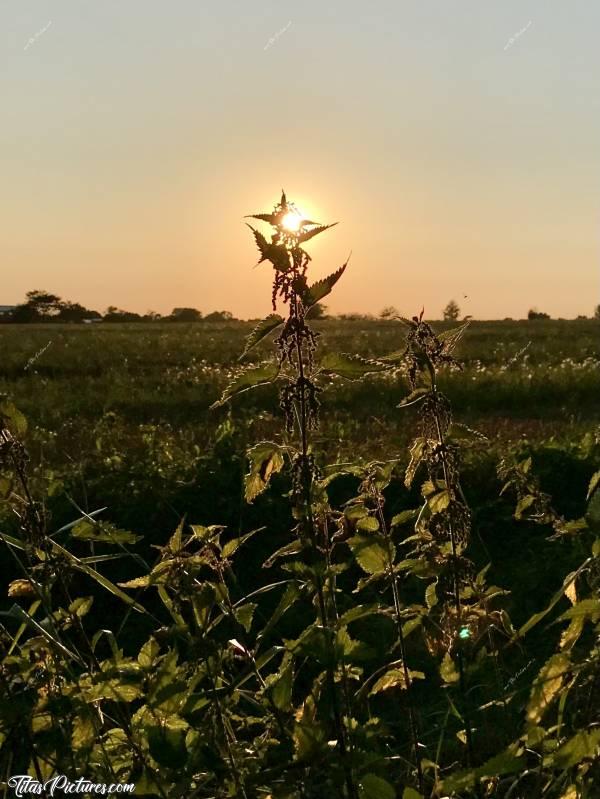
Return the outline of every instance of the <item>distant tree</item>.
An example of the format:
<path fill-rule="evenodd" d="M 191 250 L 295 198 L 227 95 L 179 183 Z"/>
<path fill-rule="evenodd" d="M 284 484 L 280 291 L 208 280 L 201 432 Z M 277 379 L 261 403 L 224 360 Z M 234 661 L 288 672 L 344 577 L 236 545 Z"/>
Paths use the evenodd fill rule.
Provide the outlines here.
<path fill-rule="evenodd" d="M 183 308 L 174 308 L 168 319 L 171 321 L 192 322 L 200 321 L 202 318 L 202 314 L 198 309 L 185 307 Z"/>
<path fill-rule="evenodd" d="M 587 320 L 588 318 L 587 316 L 583 315 L 579 315 L 575 318 L 578 320 Z M 600 317 L 600 313 L 598 317 L 599 319 Z"/>
<path fill-rule="evenodd" d="M 134 322 L 141 321 L 142 317 L 137 313 L 125 311 L 117 308 L 116 306 L 109 306 L 103 318 L 105 322 Z"/>
<path fill-rule="evenodd" d="M 364 314 L 356 312 L 352 312 L 348 313 L 345 313 L 338 316 L 339 319 L 345 321 L 374 321 L 375 317 L 371 314 Z"/>
<path fill-rule="evenodd" d="M 460 313 L 460 309 L 457 303 L 452 299 L 443 310 L 443 319 L 447 321 L 454 321 L 458 320 Z"/>
<path fill-rule="evenodd" d="M 204 317 L 204 322 L 220 322 L 232 320 L 234 318 L 232 313 L 228 311 L 215 311 Z"/>
<path fill-rule="evenodd" d="M 33 290 L 26 293 L 26 302 L 21 304 L 16 307 L 12 314 L 12 321 L 23 323 L 44 321 L 54 316 L 59 313 L 61 306 L 61 299 L 56 295 L 51 294 L 45 291 Z"/>
<path fill-rule="evenodd" d="M 600 304 L 598 305 L 597 305 L 594 311 L 594 317 L 592 317 L 596 320 L 600 320 Z"/>
<path fill-rule="evenodd" d="M 527 316 L 528 320 L 535 320 L 550 319 L 549 314 L 542 312 L 536 310 L 538 309 L 530 309 Z"/>
<path fill-rule="evenodd" d="M 101 315 L 96 311 L 90 310 L 78 303 L 66 302 L 61 303 L 59 312 L 55 317 L 57 321 L 66 322 L 81 322 L 85 319 L 101 318 Z"/>
<path fill-rule="evenodd" d="M 158 321 L 163 318 L 161 314 L 152 310 L 148 310 L 142 317 L 144 321 Z"/>
<path fill-rule="evenodd" d="M 306 317 L 314 320 L 323 319 L 327 318 L 327 307 L 321 303 L 317 303 L 311 307 L 307 313 Z"/>
<path fill-rule="evenodd" d="M 380 319 L 389 320 L 399 316 L 399 311 L 393 306 L 385 306 L 381 311 L 379 315 Z"/>

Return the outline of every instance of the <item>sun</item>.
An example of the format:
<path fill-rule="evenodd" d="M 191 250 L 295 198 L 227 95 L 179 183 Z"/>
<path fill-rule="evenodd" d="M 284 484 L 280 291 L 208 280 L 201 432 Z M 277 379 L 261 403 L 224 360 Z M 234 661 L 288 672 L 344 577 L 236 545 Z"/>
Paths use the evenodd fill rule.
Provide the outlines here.
<path fill-rule="evenodd" d="M 296 232 L 299 230 L 302 220 L 302 215 L 296 210 L 292 210 L 287 212 L 283 218 L 281 223 L 283 227 L 287 230 L 291 232 Z"/>

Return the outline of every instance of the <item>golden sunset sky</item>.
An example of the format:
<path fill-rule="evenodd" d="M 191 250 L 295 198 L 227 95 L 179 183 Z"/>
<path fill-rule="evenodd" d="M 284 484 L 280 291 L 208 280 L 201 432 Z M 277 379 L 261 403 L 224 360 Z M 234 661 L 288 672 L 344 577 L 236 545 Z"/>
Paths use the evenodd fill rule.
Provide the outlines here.
<path fill-rule="evenodd" d="M 600 4 L 595 0 L 421 0 L 265 2 L 242 0 L 4 0 L 0 5 L 0 95 L 2 99 L 0 217 L 2 272 L 0 304 L 19 303 L 28 289 L 44 289 L 102 311 L 111 303 L 128 310 L 169 312 L 175 306 L 230 310 L 239 317 L 262 317 L 270 312 L 270 266 L 253 267 L 257 254 L 243 214 L 270 211 L 283 189 L 313 220 L 341 223 L 311 243 L 314 279 L 337 269 L 352 249 L 350 267 L 328 302 L 331 312 L 377 312 L 390 303 L 408 315 L 424 307 L 431 318 L 453 297 L 464 312 L 480 318 L 523 317 L 532 305 L 555 316 L 589 315 L 600 300 L 599 259 L 600 227 Z"/>

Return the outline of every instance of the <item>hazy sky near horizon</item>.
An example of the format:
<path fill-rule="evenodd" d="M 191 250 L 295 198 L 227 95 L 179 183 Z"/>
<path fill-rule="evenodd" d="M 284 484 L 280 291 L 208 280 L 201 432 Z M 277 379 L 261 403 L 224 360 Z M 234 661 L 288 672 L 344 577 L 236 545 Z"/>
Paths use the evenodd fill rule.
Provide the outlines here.
<path fill-rule="evenodd" d="M 16 304 L 30 288 L 44 289 L 102 311 L 111 303 L 130 310 L 168 312 L 175 306 L 230 310 L 240 317 L 258 317 L 270 313 L 271 266 L 253 267 L 257 254 L 243 214 L 272 210 L 283 188 L 312 219 L 341 223 L 310 244 L 315 280 L 336 269 L 353 250 L 349 269 L 327 302 L 332 312 L 377 312 L 390 303 L 408 315 L 424 307 L 431 318 L 453 297 L 465 312 L 481 318 L 523 317 L 532 305 L 555 316 L 589 315 L 600 300 L 600 6 L 597 0 L 391 0 L 314 2 L 226 0 L 2 0 L 0 7 L 1 184 L 0 191 L 1 304 Z"/>

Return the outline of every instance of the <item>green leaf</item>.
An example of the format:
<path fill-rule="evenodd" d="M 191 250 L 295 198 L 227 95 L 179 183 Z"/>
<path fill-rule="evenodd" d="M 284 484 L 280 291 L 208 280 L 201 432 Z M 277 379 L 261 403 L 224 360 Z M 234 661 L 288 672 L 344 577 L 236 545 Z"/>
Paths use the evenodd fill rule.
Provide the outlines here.
<path fill-rule="evenodd" d="M 369 773 L 360 778 L 358 785 L 360 799 L 396 799 L 396 794 L 395 790 L 391 784 L 382 778 L 372 773 Z"/>
<path fill-rule="evenodd" d="M 449 506 L 451 497 L 448 490 L 443 490 L 428 497 L 427 502 L 432 515 L 438 514 L 444 511 Z"/>
<path fill-rule="evenodd" d="M 330 352 L 323 357 L 319 365 L 319 369 L 322 373 L 336 375 L 349 380 L 358 380 L 370 373 L 379 372 L 386 370 L 387 366 L 372 360 L 368 360 L 356 355 L 350 355 L 342 353 Z"/>
<path fill-rule="evenodd" d="M 284 321 L 283 317 L 278 314 L 273 313 L 259 322 L 247 337 L 245 347 L 243 352 L 239 359 L 241 360 L 262 340 L 270 333 L 282 325 Z"/>
<path fill-rule="evenodd" d="M 305 293 L 302 297 L 302 302 L 307 310 L 316 304 L 331 292 L 334 286 L 343 274 L 347 266 L 348 262 L 347 260 L 338 270 L 327 277 L 315 283 L 307 289 Z"/>
<path fill-rule="evenodd" d="M 366 536 L 358 535 L 349 539 L 348 543 L 360 567 L 367 573 L 371 575 L 382 573 L 389 567 L 390 555 L 392 562 L 395 556 L 395 549 L 392 543 L 390 552 L 388 555 L 388 541 L 381 536 L 375 535 Z"/>
<path fill-rule="evenodd" d="M 567 672 L 571 664 L 568 654 L 559 653 L 552 656 L 543 666 L 533 684 L 527 708 L 527 719 L 530 724 L 539 724 L 546 710 L 562 687 Z"/>
<path fill-rule="evenodd" d="M 142 647 L 139 653 L 137 660 L 141 667 L 147 669 L 151 668 L 155 662 L 160 650 L 160 646 L 154 638 L 150 637 L 146 643 Z"/>
<path fill-rule="evenodd" d="M 27 422 L 26 418 L 16 407 L 11 401 L 5 399 L 0 402 L 0 421 L 6 425 L 13 435 L 21 438 L 27 431 Z"/>
<path fill-rule="evenodd" d="M 402 799 L 423 799 L 423 795 L 414 789 L 410 787 L 406 787 L 403 792 Z"/>
<path fill-rule="evenodd" d="M 287 711 L 290 707 L 292 699 L 292 695 L 294 672 L 292 663 L 290 661 L 281 671 L 276 681 L 271 688 L 271 698 L 276 708 L 283 711 Z"/>
<path fill-rule="evenodd" d="M 142 537 L 129 531 L 117 529 L 114 525 L 107 522 L 92 522 L 86 519 L 82 519 L 71 529 L 71 534 L 75 539 L 86 540 L 99 543 L 134 544 L 143 538 Z"/>
<path fill-rule="evenodd" d="M 417 437 L 414 440 L 410 448 L 410 460 L 405 473 L 404 483 L 407 488 L 410 488 L 412 484 L 418 468 L 424 458 L 424 454 L 427 443 L 426 439 L 422 437 Z"/>
<path fill-rule="evenodd" d="M 233 397 L 259 386 L 273 382 L 277 377 L 280 371 L 279 366 L 275 363 L 267 363 L 259 366 L 252 366 L 244 368 L 237 373 L 225 389 L 221 398 L 212 404 L 209 408 L 214 409 L 224 404 Z"/>
<path fill-rule="evenodd" d="M 245 477 L 245 498 L 247 502 L 251 502 L 266 489 L 272 475 L 281 471 L 284 465 L 284 460 L 281 447 L 273 442 L 261 442 L 248 450 L 247 455 L 250 462 L 250 471 Z"/>
<path fill-rule="evenodd" d="M 381 677 L 376 681 L 369 694 L 372 695 L 397 687 L 405 690 L 407 686 L 404 670 L 401 668 L 389 670 Z M 409 679 L 424 679 L 425 676 L 423 672 L 410 670 L 409 675 Z"/>
<path fill-rule="evenodd" d="M 379 523 L 377 519 L 373 516 L 364 516 L 358 520 L 356 525 L 357 529 L 363 532 L 379 532 Z"/>
<path fill-rule="evenodd" d="M 460 680 L 459 673 L 453 660 L 448 651 L 445 655 L 440 667 L 440 675 L 445 684 L 455 684 Z"/>
<path fill-rule="evenodd" d="M 478 780 L 509 774 L 515 773 L 523 770 L 525 761 L 521 758 L 516 756 L 510 749 L 510 748 L 493 757 L 480 767 L 467 771 L 458 772 L 445 779 L 442 786 L 445 793 L 455 793 L 473 788 Z"/>
<path fill-rule="evenodd" d="M 570 768 L 578 764 L 585 759 L 593 760 L 600 755 L 600 729 L 594 729 L 590 730 L 582 730 L 563 744 L 555 751 L 552 759 L 554 764 L 557 768 L 566 769 Z"/>
<path fill-rule="evenodd" d="M 393 516 L 391 520 L 390 527 L 398 527 L 416 521 L 419 514 L 419 509 L 409 509 L 401 512 Z"/>
<path fill-rule="evenodd" d="M 579 601 L 560 616 L 559 621 L 567 620 L 581 617 L 588 618 L 595 622 L 600 616 L 600 599 L 594 598 L 590 598 Z"/>
<path fill-rule="evenodd" d="M 589 500 L 592 495 L 596 490 L 600 484 L 600 469 L 593 474 L 593 475 L 590 481 L 586 497 Z"/>
<path fill-rule="evenodd" d="M 252 624 L 253 616 L 255 610 L 258 604 L 250 602 L 235 608 L 235 617 L 238 623 L 243 626 L 247 633 L 249 632 Z"/>
<path fill-rule="evenodd" d="M 82 597 L 75 600 L 69 605 L 69 612 L 73 613 L 79 617 L 84 617 L 89 611 L 93 603 L 94 599 L 91 595 L 87 597 Z"/>

